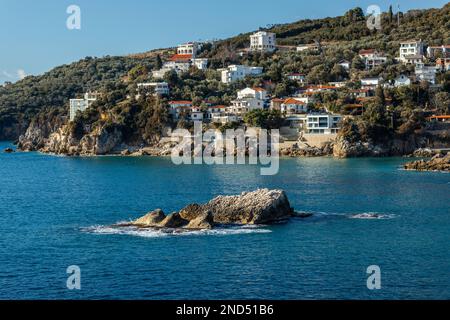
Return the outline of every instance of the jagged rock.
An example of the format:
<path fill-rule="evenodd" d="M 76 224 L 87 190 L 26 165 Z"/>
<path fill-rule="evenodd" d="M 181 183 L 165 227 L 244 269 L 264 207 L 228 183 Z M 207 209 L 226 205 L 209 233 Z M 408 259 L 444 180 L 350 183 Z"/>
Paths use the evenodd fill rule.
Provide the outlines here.
<path fill-rule="evenodd" d="M 427 171 L 450 171 L 450 153 L 448 153 L 448 154 L 444 156 L 440 154 L 435 155 L 431 160 L 427 161 L 422 160 L 406 163 L 403 167 L 408 170 Z"/>
<path fill-rule="evenodd" d="M 136 220 L 131 223 L 132 225 L 136 225 L 146 227 L 151 227 L 158 226 L 166 217 L 164 213 L 161 209 L 157 209 Z"/>
<path fill-rule="evenodd" d="M 420 148 L 416 150 L 415 150 L 412 155 L 414 157 L 430 157 L 430 158 L 437 154 L 437 152 L 429 148 Z"/>
<path fill-rule="evenodd" d="M 132 152 L 128 149 L 124 149 L 126 150 L 121 151 L 121 155 L 124 156 L 130 155 L 131 153 Z"/>
<path fill-rule="evenodd" d="M 179 211 L 180 215 L 183 219 L 190 220 L 196 219 L 199 216 L 203 214 L 204 214 L 204 207 L 198 204 L 191 204 Z"/>
<path fill-rule="evenodd" d="M 189 221 L 182 218 L 181 217 L 179 213 L 175 212 L 165 217 L 163 221 L 161 221 L 158 225 L 159 227 L 172 228 L 179 228 L 185 226 L 189 223 Z"/>
<path fill-rule="evenodd" d="M 360 142 L 353 143 L 347 140 L 343 136 L 339 136 L 334 144 L 333 151 L 333 156 L 339 158 L 356 157 L 360 157 L 368 154 L 369 145 L 365 145 Z"/>
<path fill-rule="evenodd" d="M 165 217 L 161 209 L 153 211 L 129 224 L 133 226 L 144 227 L 183 228 L 188 229 L 210 229 L 217 224 L 265 224 L 272 223 L 289 218 L 294 212 L 284 191 L 278 190 L 261 189 L 253 192 L 245 192 L 240 195 L 232 196 L 218 196 L 207 203 L 202 205 L 196 204 L 191 204 L 179 211 Z"/>
<path fill-rule="evenodd" d="M 6 153 L 12 153 L 15 151 L 11 148 L 7 148 L 3 151 Z"/>
<path fill-rule="evenodd" d="M 293 211 L 290 205 L 287 197 L 284 191 L 278 190 L 261 189 L 256 191 L 243 193 L 237 196 L 218 196 L 206 204 L 204 208 L 213 211 L 214 223 L 225 224 L 263 224 L 270 223 L 289 218 Z"/>
<path fill-rule="evenodd" d="M 211 211 L 206 211 L 195 218 L 191 220 L 185 228 L 188 229 L 212 229 L 214 225 L 214 219 L 213 215 Z"/>

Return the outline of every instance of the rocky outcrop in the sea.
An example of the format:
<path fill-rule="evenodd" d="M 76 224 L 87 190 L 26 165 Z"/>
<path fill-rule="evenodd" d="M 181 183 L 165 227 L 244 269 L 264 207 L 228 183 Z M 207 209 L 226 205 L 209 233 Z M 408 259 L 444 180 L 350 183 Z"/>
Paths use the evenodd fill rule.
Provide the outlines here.
<path fill-rule="evenodd" d="M 331 142 L 325 144 L 321 147 L 314 147 L 306 145 L 300 146 L 298 142 L 294 144 L 290 147 L 280 149 L 280 156 L 297 157 L 315 157 L 328 156 L 333 154 L 333 143 Z"/>
<path fill-rule="evenodd" d="M 18 143 L 18 148 L 25 151 L 40 151 L 46 153 L 62 154 L 71 156 L 76 155 L 101 155 L 113 153 L 116 147 L 120 145 L 122 141 L 122 133 L 118 128 L 101 126 L 95 128 L 78 138 L 71 128 L 67 124 L 53 131 L 49 130 L 44 130 L 42 126 L 34 125 L 30 125 L 25 135 L 21 136 Z"/>
<path fill-rule="evenodd" d="M 412 137 L 408 139 L 391 139 L 384 143 L 375 143 L 371 141 L 350 141 L 342 136 L 338 136 L 333 146 L 333 156 L 337 158 L 371 157 L 401 156 L 410 154 L 418 148 L 427 144 L 426 140 Z"/>
<path fill-rule="evenodd" d="M 447 155 L 438 154 L 434 156 L 431 160 L 426 161 L 424 160 L 420 160 L 407 163 L 403 166 L 406 170 L 429 171 L 443 171 L 450 172 L 450 153 L 447 153 Z"/>
<path fill-rule="evenodd" d="M 166 216 L 161 209 L 155 210 L 125 226 L 134 226 L 144 228 L 171 228 L 194 229 L 211 229 L 216 225 L 220 225 L 235 224 L 239 225 L 250 224 L 268 224 L 287 219 L 293 216 L 294 212 L 284 191 L 278 190 L 261 189 L 253 192 L 245 192 L 240 195 L 232 196 L 219 196 L 204 204 L 191 204 L 179 211 Z"/>
<path fill-rule="evenodd" d="M 14 150 L 11 148 L 6 148 L 5 150 L 4 148 L 4 153 L 14 153 Z"/>

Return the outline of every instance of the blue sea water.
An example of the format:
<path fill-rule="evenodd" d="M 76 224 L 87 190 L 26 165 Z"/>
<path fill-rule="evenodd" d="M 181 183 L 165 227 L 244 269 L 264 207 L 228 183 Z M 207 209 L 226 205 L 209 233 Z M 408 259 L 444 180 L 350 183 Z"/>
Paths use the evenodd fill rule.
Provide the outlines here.
<path fill-rule="evenodd" d="M 35 153 L 0 153 L 0 299 L 331 299 L 450 299 L 450 175 L 432 172 L 424 173 L 403 171 L 400 166 L 407 160 L 399 158 L 379 159 L 282 159 L 279 172 L 276 176 L 260 176 L 258 166 L 174 166 L 169 159 L 144 157 L 134 158 L 109 157 L 73 158 L 52 156 Z M 175 211 L 192 202 L 205 202 L 219 194 L 235 194 L 264 187 L 284 189 L 296 210 L 316 213 L 310 219 L 294 219 L 288 223 L 271 226 L 230 228 L 183 234 L 167 234 L 154 231 L 118 230 L 107 228 L 111 224 L 136 218 L 155 208 L 162 208 L 167 212 Z M 81 268 L 81 290 L 68 290 L 66 268 L 75 264 Z M 381 269 L 381 290 L 368 290 L 366 268 L 377 264 Z M 378 219 L 367 219 L 366 213 L 378 213 Z M 10 143 L 0 143 L 0 151 L 7 147 Z"/>

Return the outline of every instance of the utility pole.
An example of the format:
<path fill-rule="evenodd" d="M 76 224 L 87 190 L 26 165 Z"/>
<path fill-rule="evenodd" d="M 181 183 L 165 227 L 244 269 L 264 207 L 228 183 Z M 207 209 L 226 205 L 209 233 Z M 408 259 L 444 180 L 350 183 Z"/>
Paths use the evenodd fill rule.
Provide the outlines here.
<path fill-rule="evenodd" d="M 400 6 L 398 3 L 397 21 L 398 19 L 398 27 L 400 27 Z"/>

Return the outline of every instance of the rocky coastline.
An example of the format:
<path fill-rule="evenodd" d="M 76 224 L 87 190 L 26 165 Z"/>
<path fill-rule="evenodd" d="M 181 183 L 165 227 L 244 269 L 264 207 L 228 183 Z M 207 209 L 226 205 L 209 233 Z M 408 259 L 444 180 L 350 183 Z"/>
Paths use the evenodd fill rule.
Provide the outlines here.
<path fill-rule="evenodd" d="M 407 163 L 404 165 L 404 169 L 408 170 L 423 171 L 435 171 L 450 172 L 450 152 L 445 155 L 441 154 L 437 154 L 429 160 L 420 160 Z"/>
<path fill-rule="evenodd" d="M 131 156 L 170 156 L 172 149 L 176 144 L 169 138 L 155 138 L 152 144 L 144 143 L 141 139 L 132 143 L 125 141 L 121 130 L 117 127 L 104 125 L 90 128 L 81 134 L 77 133 L 67 124 L 56 123 L 51 126 L 47 123 L 32 122 L 26 131 L 18 140 L 16 148 L 20 151 L 38 151 L 44 153 L 71 156 L 89 156 L 108 155 Z M 411 138 L 404 140 L 395 139 L 384 144 L 379 143 L 356 141 L 349 141 L 339 134 L 336 140 L 328 142 L 319 147 L 310 146 L 305 143 L 298 142 L 288 147 L 280 147 L 279 154 L 283 157 L 325 157 L 332 156 L 336 158 L 404 156 L 417 157 L 432 157 L 437 153 L 433 149 L 434 145 L 423 138 Z M 171 128 L 166 128 L 167 132 Z"/>
<path fill-rule="evenodd" d="M 220 196 L 216 197 L 205 204 L 190 204 L 179 211 L 167 215 L 160 209 L 156 209 L 137 219 L 129 223 L 114 225 L 114 227 L 161 228 L 167 228 L 185 230 L 207 230 L 215 228 L 216 226 L 231 225 L 252 225 L 271 224 L 287 220 L 292 217 L 299 217 L 291 206 L 286 193 L 282 190 L 260 189 L 252 192 L 244 192 L 240 195 L 228 196 Z"/>

